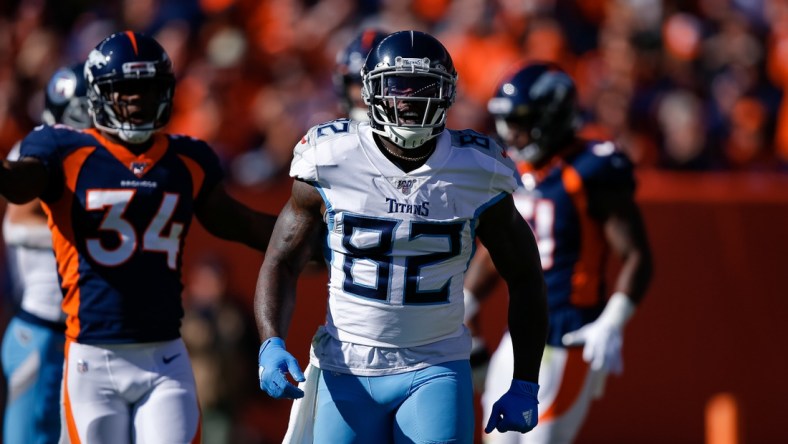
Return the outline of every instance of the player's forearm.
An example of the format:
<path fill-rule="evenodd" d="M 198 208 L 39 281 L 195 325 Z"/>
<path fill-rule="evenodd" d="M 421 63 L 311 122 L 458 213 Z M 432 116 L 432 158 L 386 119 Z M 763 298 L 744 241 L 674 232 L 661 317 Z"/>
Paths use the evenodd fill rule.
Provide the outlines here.
<path fill-rule="evenodd" d="M 289 328 L 295 304 L 296 286 L 298 275 L 290 272 L 287 267 L 282 267 L 268 262 L 263 264 L 259 275 L 255 297 L 255 314 L 259 335 L 262 341 L 272 337 L 286 338 Z"/>
<path fill-rule="evenodd" d="M 638 250 L 630 253 L 625 258 L 619 271 L 616 281 L 615 291 L 625 293 L 633 303 L 638 304 L 644 297 L 653 273 L 653 265 L 651 256 L 648 251 L 642 251 Z"/>
<path fill-rule="evenodd" d="M 228 235 L 236 237 L 235 241 L 241 242 L 259 251 L 264 252 L 268 246 L 273 228 L 276 221 L 276 216 L 255 211 L 244 207 L 243 210 L 238 212 L 239 218 L 235 221 L 235 225 L 233 229 L 229 230 Z"/>
<path fill-rule="evenodd" d="M 532 382 L 538 382 L 539 369 L 547 336 L 548 319 L 547 310 L 546 287 L 541 275 L 530 282 L 519 284 L 510 284 L 509 311 L 508 315 L 509 329 L 513 345 L 514 357 L 514 378 Z"/>

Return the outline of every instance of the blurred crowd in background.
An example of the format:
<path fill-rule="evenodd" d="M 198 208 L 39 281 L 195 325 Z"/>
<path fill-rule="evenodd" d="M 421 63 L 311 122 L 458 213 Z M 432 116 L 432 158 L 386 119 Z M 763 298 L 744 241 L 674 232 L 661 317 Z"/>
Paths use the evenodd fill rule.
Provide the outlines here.
<path fill-rule="evenodd" d="M 44 86 L 58 67 L 80 61 L 107 35 L 125 28 L 153 35 L 170 54 L 177 78 L 174 115 L 166 131 L 204 138 L 218 153 L 231 180 L 238 186 L 261 187 L 285 177 L 295 144 L 310 126 L 341 116 L 332 81 L 337 53 L 365 27 L 387 31 L 414 29 L 432 33 L 448 47 L 459 74 L 458 98 L 449 115 L 448 127 L 494 133 L 485 106 L 499 79 L 516 64 L 533 59 L 555 61 L 576 78 L 587 137 L 614 139 L 640 168 L 689 171 L 788 171 L 788 11 L 788 0 L 350 0 L 4 0 L 0 6 L 0 155 L 40 122 Z M 205 442 L 263 442 L 248 405 L 260 401 L 251 372 L 257 341 L 250 312 L 227 293 L 227 269 L 208 256 L 191 269 L 186 278 L 184 337 L 191 353 L 203 408 Z"/>
<path fill-rule="evenodd" d="M 178 79 L 174 116 L 167 130 L 206 139 L 220 155 L 231 178 L 242 186 L 263 186 L 287 170 L 293 146 L 311 125 L 339 116 L 331 79 L 337 52 L 364 27 L 386 30 L 415 29 L 432 33 L 449 48 L 459 73 L 458 101 L 450 114 L 449 127 L 492 132 L 485 105 L 502 75 L 520 61 L 538 59 L 557 62 L 577 79 L 588 136 L 615 139 L 640 167 L 680 170 L 785 170 L 788 163 L 788 104 L 782 91 L 788 86 L 788 3 L 784 0 L 417 0 L 127 0 L 12 0 L 3 2 L 0 18 L 0 147 L 6 149 L 38 123 L 46 81 L 58 66 L 81 60 L 104 36 L 124 28 L 148 33 L 159 40 L 171 56 Z"/>

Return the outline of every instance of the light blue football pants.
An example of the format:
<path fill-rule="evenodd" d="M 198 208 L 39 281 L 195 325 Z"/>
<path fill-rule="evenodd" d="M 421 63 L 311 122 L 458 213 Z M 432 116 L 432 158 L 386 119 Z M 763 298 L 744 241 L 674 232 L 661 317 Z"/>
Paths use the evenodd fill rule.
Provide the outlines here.
<path fill-rule="evenodd" d="M 64 358 L 64 333 L 14 317 L 9 324 L 5 333 L 2 346 L 2 365 L 4 374 L 8 383 L 8 392 L 4 420 L 3 441 L 7 444 L 34 444 L 57 443 L 60 435 L 60 396 Z"/>
<path fill-rule="evenodd" d="M 449 362 L 402 374 L 371 377 L 364 377 L 327 371 L 322 372 L 318 387 L 317 406 L 314 429 L 314 443 L 453 443 L 472 444 L 474 435 L 474 415 L 472 382 L 469 361 L 462 360 Z"/>

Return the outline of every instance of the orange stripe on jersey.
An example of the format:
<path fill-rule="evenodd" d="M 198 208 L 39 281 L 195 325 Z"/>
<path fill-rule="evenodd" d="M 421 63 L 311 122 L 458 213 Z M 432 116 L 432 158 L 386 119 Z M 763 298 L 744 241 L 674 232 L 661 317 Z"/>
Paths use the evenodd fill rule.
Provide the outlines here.
<path fill-rule="evenodd" d="M 195 200 L 199 192 L 203 183 L 205 175 L 204 171 L 198 163 L 192 159 L 186 156 L 182 155 L 177 155 L 184 163 L 191 175 L 193 184 L 193 197 Z"/>
<path fill-rule="evenodd" d="M 192 444 L 198 444 L 202 443 L 202 432 L 201 428 L 202 420 L 202 412 L 198 401 L 198 418 L 197 429 L 194 437 L 191 441 Z"/>
<path fill-rule="evenodd" d="M 48 224 L 52 233 L 53 243 L 53 249 L 55 254 L 62 287 L 66 290 L 62 304 L 63 309 L 67 316 L 66 322 L 67 326 L 66 336 L 75 340 L 80 330 L 78 315 L 80 296 L 78 283 L 79 279 L 79 259 L 73 229 L 71 225 L 71 206 L 73 202 L 77 181 L 81 170 L 86 160 L 94 151 L 95 147 L 83 147 L 74 151 L 65 158 L 62 163 L 65 180 L 65 188 L 62 196 L 55 202 L 48 204 L 42 202 L 42 206 L 48 217 Z"/>
<path fill-rule="evenodd" d="M 70 398 L 67 385 L 69 365 L 66 365 L 64 371 L 62 383 L 62 388 L 65 418 L 68 435 L 71 443 L 76 444 L 81 442 L 79 438 L 73 415 L 73 409 L 70 402 Z M 64 348 L 65 362 L 69 363 L 69 354 L 70 346 L 73 341 L 67 338 Z"/>
<path fill-rule="evenodd" d="M 153 168 L 156 163 L 163 157 L 166 152 L 169 145 L 169 140 L 164 134 L 158 133 L 153 135 L 153 145 L 145 152 L 137 155 L 128 150 L 125 146 L 114 142 L 105 137 L 97 129 L 90 129 L 85 131 L 95 138 L 119 161 L 140 178 Z"/>
<path fill-rule="evenodd" d="M 575 305 L 581 307 L 593 306 L 598 303 L 600 280 L 604 270 L 605 258 L 607 254 L 607 249 L 602 228 L 598 222 L 592 219 L 588 213 L 588 198 L 584 190 L 582 179 L 578 172 L 570 166 L 565 166 L 562 170 L 562 181 L 573 202 L 578 214 L 581 232 L 580 249 L 577 262 L 572 275 L 572 287 L 571 302 Z"/>
<path fill-rule="evenodd" d="M 584 384 L 589 367 L 583 360 L 582 355 L 583 348 L 567 348 L 567 358 L 558 393 L 552 403 L 539 415 L 539 421 L 544 421 L 559 417 L 571 409 L 581 392 Z"/>
<path fill-rule="evenodd" d="M 138 55 L 138 47 L 135 34 L 131 31 L 127 31 L 125 32 L 129 39 L 132 45 L 135 55 Z"/>

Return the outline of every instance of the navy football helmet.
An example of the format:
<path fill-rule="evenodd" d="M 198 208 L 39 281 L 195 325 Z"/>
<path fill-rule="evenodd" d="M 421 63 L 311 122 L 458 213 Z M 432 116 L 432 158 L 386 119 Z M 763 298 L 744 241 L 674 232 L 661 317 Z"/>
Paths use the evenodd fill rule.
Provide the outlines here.
<path fill-rule="evenodd" d="M 368 108 L 364 106 L 360 91 L 362 83 L 361 70 L 371 49 L 379 43 L 388 34 L 380 30 L 370 28 L 362 31 L 344 48 L 338 52 L 333 77 L 334 88 L 344 112 L 353 120 L 368 120 Z"/>
<path fill-rule="evenodd" d="M 42 113 L 42 122 L 48 125 L 64 124 L 77 129 L 84 129 L 91 126 L 91 120 L 88 112 L 87 87 L 83 74 L 84 64 L 80 63 L 74 65 L 62 67 L 56 71 L 50 79 L 45 91 L 45 108 Z"/>
<path fill-rule="evenodd" d="M 579 125 L 576 97 L 576 87 L 569 75 L 553 63 L 531 63 L 513 72 L 500 83 L 495 95 L 488 103 L 488 110 L 494 118 L 498 134 L 510 148 L 519 150 L 518 156 L 529 163 L 537 165 L 546 160 L 572 139 Z M 512 127 L 528 135 L 524 144 L 514 136 Z"/>
<path fill-rule="evenodd" d="M 389 35 L 369 52 L 362 72 L 363 86 L 362 95 L 368 107 L 373 131 L 385 137 L 403 149 L 417 148 L 441 133 L 445 129 L 446 112 L 455 100 L 457 74 L 448 51 L 438 40 L 428 34 L 416 31 L 400 31 Z"/>
<path fill-rule="evenodd" d="M 132 143 L 142 143 L 148 140 L 153 133 L 168 123 L 171 115 L 175 81 L 171 62 L 166 52 L 154 39 L 135 32 L 127 31 L 110 35 L 91 51 L 85 64 L 84 73 L 88 86 L 88 97 L 90 105 L 90 111 L 96 127 L 116 135 L 122 140 Z"/>

